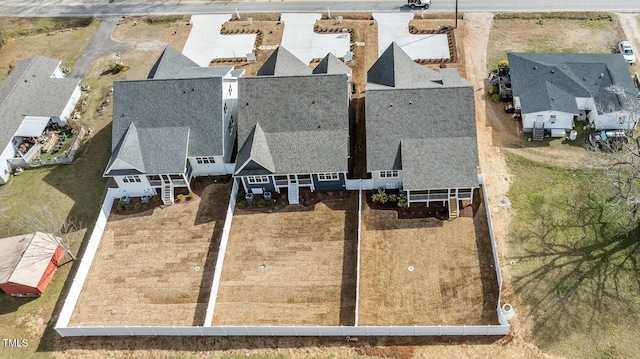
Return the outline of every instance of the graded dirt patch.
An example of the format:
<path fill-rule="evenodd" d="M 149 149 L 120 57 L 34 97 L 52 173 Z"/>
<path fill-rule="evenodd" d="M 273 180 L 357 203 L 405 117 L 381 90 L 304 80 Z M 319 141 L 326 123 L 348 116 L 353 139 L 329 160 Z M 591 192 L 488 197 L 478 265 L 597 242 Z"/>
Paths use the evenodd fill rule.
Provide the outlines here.
<path fill-rule="evenodd" d="M 361 259 L 359 325 L 468 325 L 497 324 L 497 281 L 490 249 L 490 240 L 484 205 L 481 206 L 475 218 L 460 218 L 450 221 L 441 221 L 434 219 L 397 219 L 396 211 L 373 210 L 364 204 L 361 246 Z"/>
<path fill-rule="evenodd" d="M 101 241 L 69 325 L 74 326 L 165 325 L 203 325 L 217 252 L 226 211 L 230 189 L 229 184 L 215 184 L 205 188 L 202 198 L 131 216 L 110 216 Z"/>
<path fill-rule="evenodd" d="M 317 204 L 311 209 L 298 206 L 290 206 L 278 213 L 254 213 L 237 210 L 232 222 L 214 314 L 213 325 L 354 325 L 355 307 L 356 259 L 355 254 L 357 235 L 357 194 L 353 193 L 343 200 L 329 200 Z"/>

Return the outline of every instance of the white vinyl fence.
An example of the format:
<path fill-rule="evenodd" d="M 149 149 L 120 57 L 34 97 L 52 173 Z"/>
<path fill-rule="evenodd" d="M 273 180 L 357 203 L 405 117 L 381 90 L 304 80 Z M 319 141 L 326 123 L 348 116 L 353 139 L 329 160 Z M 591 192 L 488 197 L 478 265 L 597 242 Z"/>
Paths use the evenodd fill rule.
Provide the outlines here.
<path fill-rule="evenodd" d="M 204 326 L 207 327 L 211 326 L 216 302 L 225 254 L 231 227 L 239 187 L 237 179 L 233 179 L 233 186 L 231 191 L 227 213 L 224 224 L 221 241 L 216 262 L 213 281 L 212 282 L 210 295 L 205 318 Z"/>
<path fill-rule="evenodd" d="M 358 202 L 358 215 L 357 238 L 357 255 L 356 259 L 357 263 L 356 278 L 356 286 L 355 309 L 355 325 L 357 328 L 359 321 L 359 296 L 360 278 L 361 266 L 360 262 L 361 254 L 361 245 L 362 207 L 362 188 L 360 188 L 358 194 L 359 197 Z"/>
<path fill-rule="evenodd" d="M 109 327 L 103 326 L 67 327 L 100 240 L 113 200 L 122 195 L 116 190 L 109 190 L 79 269 L 66 300 L 55 329 L 62 337 L 69 336 L 474 336 L 505 335 L 509 334 L 510 326 L 502 314 L 500 302 L 502 291 L 502 281 L 484 176 L 480 174 L 478 178 L 482 186 L 499 289 L 497 308 L 499 325 L 445 326 L 358 326 L 358 308 L 360 259 L 360 246 L 362 190 L 367 183 L 363 181 L 359 191 L 358 260 L 357 270 L 358 280 L 356 290 L 356 326 L 211 326 L 224 255 L 229 234 L 238 188 L 237 182 L 234 183 L 224 227 L 211 293 L 204 326 L 129 326 Z"/>
<path fill-rule="evenodd" d="M 62 309 L 55 326 L 56 331 L 60 333 L 59 328 L 66 328 L 68 325 L 78 300 L 88 273 L 102 237 L 112 206 L 114 200 L 123 196 L 124 193 L 118 188 L 109 188 L 107 192 L 90 238 L 79 265 L 78 269 L 74 278 L 69 292 L 66 298 Z"/>

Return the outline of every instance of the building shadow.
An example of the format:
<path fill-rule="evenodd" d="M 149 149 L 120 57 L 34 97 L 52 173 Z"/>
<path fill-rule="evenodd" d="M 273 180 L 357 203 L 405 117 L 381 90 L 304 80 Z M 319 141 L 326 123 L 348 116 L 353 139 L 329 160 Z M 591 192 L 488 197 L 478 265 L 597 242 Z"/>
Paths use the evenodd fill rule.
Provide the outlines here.
<path fill-rule="evenodd" d="M 482 295 L 483 299 L 482 306 L 482 314 L 480 319 L 480 323 L 487 324 L 499 324 L 497 313 L 498 307 L 499 288 L 491 240 L 490 230 L 488 226 L 488 222 L 486 208 L 482 203 L 473 219 L 480 272 L 480 276 L 482 288 Z"/>

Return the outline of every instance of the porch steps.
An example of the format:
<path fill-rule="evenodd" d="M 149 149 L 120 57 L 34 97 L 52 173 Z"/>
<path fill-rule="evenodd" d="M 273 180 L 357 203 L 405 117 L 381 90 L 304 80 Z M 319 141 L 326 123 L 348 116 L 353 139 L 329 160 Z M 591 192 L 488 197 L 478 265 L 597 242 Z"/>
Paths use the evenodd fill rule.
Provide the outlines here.
<path fill-rule="evenodd" d="M 457 199 L 455 198 L 450 198 L 449 201 L 449 219 L 451 220 L 457 218 L 459 214 L 458 211 L 458 206 Z"/>
<path fill-rule="evenodd" d="M 299 188 L 297 184 L 289 184 L 288 189 L 289 204 L 299 204 Z"/>
<path fill-rule="evenodd" d="M 533 141 L 542 141 L 544 137 L 544 127 L 541 127 L 537 128 L 537 127 L 533 129 Z"/>
<path fill-rule="evenodd" d="M 173 198 L 173 190 L 172 186 L 168 183 L 164 183 L 163 185 L 162 194 L 162 199 L 164 204 L 167 205 L 172 204 L 174 203 Z"/>

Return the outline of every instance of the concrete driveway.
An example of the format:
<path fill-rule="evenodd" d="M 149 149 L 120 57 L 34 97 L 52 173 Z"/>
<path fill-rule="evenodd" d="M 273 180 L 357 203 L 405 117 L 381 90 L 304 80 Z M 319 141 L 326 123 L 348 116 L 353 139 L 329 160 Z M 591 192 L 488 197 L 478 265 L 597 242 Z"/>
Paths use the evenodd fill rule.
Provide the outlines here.
<path fill-rule="evenodd" d="M 379 55 L 381 55 L 394 40 L 412 59 L 431 59 L 450 58 L 447 34 L 410 34 L 408 30 L 409 21 L 413 18 L 413 12 L 407 13 L 373 13 L 373 17 L 378 23 L 378 42 Z"/>
<path fill-rule="evenodd" d="M 256 34 L 245 34 L 221 35 L 220 31 L 224 23 L 231 19 L 231 14 L 217 14 L 215 15 L 193 15 L 191 19 L 191 31 L 183 49 L 183 54 L 188 57 L 199 65 L 204 67 L 209 66 L 211 59 L 218 58 L 246 57 L 246 54 L 252 52 L 255 41 Z"/>
<path fill-rule="evenodd" d="M 323 58 L 330 52 L 339 57 L 343 57 L 350 49 L 350 34 L 320 34 L 314 33 L 313 29 L 315 22 L 321 18 L 321 14 L 305 13 L 291 13 L 287 14 L 283 13 L 280 18 L 285 23 L 281 45 L 306 64 L 310 63 L 313 58 Z"/>

